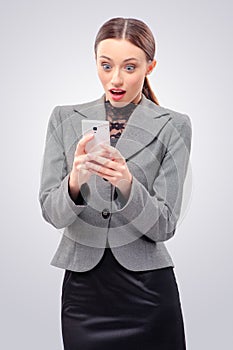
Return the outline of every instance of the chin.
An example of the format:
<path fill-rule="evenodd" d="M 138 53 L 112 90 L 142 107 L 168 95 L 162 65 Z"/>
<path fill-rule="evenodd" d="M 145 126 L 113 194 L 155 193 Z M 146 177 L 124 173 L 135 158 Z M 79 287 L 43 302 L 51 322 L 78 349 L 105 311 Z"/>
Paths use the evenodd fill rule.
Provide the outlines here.
<path fill-rule="evenodd" d="M 110 104 L 111 102 L 112 106 L 117 107 L 123 107 L 129 104 L 131 102 L 125 101 L 118 101 L 110 100 Z"/>
<path fill-rule="evenodd" d="M 126 99 L 128 100 L 124 99 L 117 101 L 113 100 L 111 97 L 107 97 L 106 101 L 107 99 L 111 104 L 112 106 L 121 108 L 122 107 L 123 107 L 131 103 L 132 102 L 134 101 L 128 99 Z"/>

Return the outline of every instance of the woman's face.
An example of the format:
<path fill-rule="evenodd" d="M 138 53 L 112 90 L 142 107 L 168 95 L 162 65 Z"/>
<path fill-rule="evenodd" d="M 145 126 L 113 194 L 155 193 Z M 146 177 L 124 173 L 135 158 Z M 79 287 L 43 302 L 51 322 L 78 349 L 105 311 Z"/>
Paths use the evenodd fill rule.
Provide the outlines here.
<path fill-rule="evenodd" d="M 112 105 L 117 107 L 121 107 L 132 102 L 137 104 L 141 98 L 141 94 L 145 77 L 153 68 L 155 64 L 155 61 L 148 63 L 144 51 L 128 41 L 124 39 L 107 39 L 100 42 L 97 48 L 96 61 L 97 65 L 98 75 L 105 91 L 107 101 L 108 99 Z"/>

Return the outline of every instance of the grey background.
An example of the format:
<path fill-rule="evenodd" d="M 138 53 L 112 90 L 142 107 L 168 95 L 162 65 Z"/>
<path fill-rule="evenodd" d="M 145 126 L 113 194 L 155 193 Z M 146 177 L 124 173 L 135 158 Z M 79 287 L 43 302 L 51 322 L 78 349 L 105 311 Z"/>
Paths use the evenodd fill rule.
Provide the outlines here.
<path fill-rule="evenodd" d="M 1 330 L 0 347 L 5 350 L 11 349 L 56 350 L 62 349 L 60 326 L 60 296 L 63 271 L 50 266 L 49 263 L 60 239 L 60 232 L 51 227 L 42 220 L 38 200 L 39 179 L 47 122 L 54 105 L 78 103 L 101 97 L 103 91 L 97 77 L 93 52 L 94 38 L 98 29 L 107 19 L 117 16 L 129 16 L 144 20 L 151 28 L 157 40 L 157 68 L 149 78 L 161 105 L 186 113 L 191 117 L 193 128 L 193 138 L 191 158 L 192 174 L 192 186 L 191 199 L 175 236 L 167 245 L 174 259 L 184 314 L 188 350 L 210 350 L 230 349 L 233 341 L 232 332 L 232 243 L 232 130 L 232 1 L 217 1 L 158 1 L 154 0 L 142 2 L 120 0 L 115 2 L 85 0 L 81 2 L 72 0 L 60 1 L 8 1 L 0 0 L 1 63 L 0 67 L 1 101 L 1 224 L 0 266 L 1 280 L 0 314 Z"/>

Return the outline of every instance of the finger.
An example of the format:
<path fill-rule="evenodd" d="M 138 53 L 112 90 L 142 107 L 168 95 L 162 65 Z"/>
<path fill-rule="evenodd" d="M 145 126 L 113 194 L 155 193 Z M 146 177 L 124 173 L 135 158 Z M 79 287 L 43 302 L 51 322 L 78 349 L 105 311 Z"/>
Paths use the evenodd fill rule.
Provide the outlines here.
<path fill-rule="evenodd" d="M 99 164 L 98 164 L 91 162 L 87 161 L 86 163 L 86 167 L 88 170 L 93 172 L 93 171 L 98 175 L 105 176 L 107 175 L 113 177 L 117 177 L 121 178 L 122 177 L 121 173 L 118 172 L 112 169 L 104 167 Z"/>
<path fill-rule="evenodd" d="M 87 156 L 87 161 L 89 161 L 97 163 L 105 167 L 110 168 L 114 170 L 119 170 L 119 163 L 116 162 L 104 157 L 91 154 L 90 154 L 88 155 Z"/>
<path fill-rule="evenodd" d="M 97 149 L 99 150 L 95 150 L 88 153 L 88 156 L 94 157 L 95 156 L 99 156 L 103 157 L 107 159 L 110 159 L 109 154 L 109 152 L 103 149 Z"/>
<path fill-rule="evenodd" d="M 86 163 L 79 163 L 76 165 L 76 169 L 79 171 L 80 170 L 87 170 Z"/>
<path fill-rule="evenodd" d="M 100 146 L 109 153 L 109 158 L 122 164 L 124 164 L 126 162 L 125 159 L 118 150 L 114 147 L 108 145 L 102 144 Z"/>
<path fill-rule="evenodd" d="M 87 154 L 82 154 L 84 155 L 76 155 L 74 158 L 74 163 L 76 166 L 80 164 L 86 164 L 84 163 L 88 160 L 87 158 Z"/>
<path fill-rule="evenodd" d="M 100 146 L 105 149 L 111 151 L 115 150 L 116 149 L 112 146 L 105 143 L 101 143 Z"/>
<path fill-rule="evenodd" d="M 86 134 L 86 135 L 82 137 L 78 143 L 76 148 L 75 155 L 77 155 L 81 154 L 86 153 L 85 151 L 85 147 L 88 142 L 93 139 L 94 135 L 95 134 Z"/>

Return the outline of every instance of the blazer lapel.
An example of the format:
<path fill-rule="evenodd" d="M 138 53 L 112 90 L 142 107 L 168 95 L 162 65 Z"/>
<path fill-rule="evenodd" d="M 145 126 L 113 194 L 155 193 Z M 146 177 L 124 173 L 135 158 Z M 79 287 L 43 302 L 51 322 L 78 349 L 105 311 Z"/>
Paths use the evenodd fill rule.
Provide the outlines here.
<path fill-rule="evenodd" d="M 127 160 L 144 148 L 154 140 L 163 126 L 167 123 L 170 118 L 169 113 L 166 109 L 158 106 L 143 96 L 141 103 L 139 104 L 131 115 L 128 121 L 125 129 L 117 143 L 116 147 L 124 157 Z"/>
<path fill-rule="evenodd" d="M 158 106 L 143 96 L 142 100 L 132 113 L 127 123 L 126 127 L 117 143 L 116 147 L 124 157 L 127 160 L 142 149 L 152 142 L 162 128 L 168 121 L 170 118 L 169 112 L 164 108 Z M 104 120 L 106 119 L 106 113 L 104 104 L 105 96 L 103 95 L 100 99 L 86 104 L 74 106 L 74 110 L 76 113 L 71 116 L 71 122 L 79 138 L 80 138 L 81 128 L 81 120 L 85 118 L 91 119 Z"/>
<path fill-rule="evenodd" d="M 74 111 L 78 113 L 80 118 L 82 119 L 89 118 L 87 119 L 100 120 L 105 120 L 106 116 L 105 108 L 104 101 L 105 103 L 105 99 L 104 94 L 100 99 L 87 103 L 86 103 L 79 105 L 75 105 L 73 109 L 74 109 Z M 71 121 L 75 123 L 75 120 Z M 77 114 L 74 116 L 77 117 Z"/>
<path fill-rule="evenodd" d="M 106 119 L 106 115 L 104 101 L 104 96 L 101 96 L 103 97 L 99 99 L 91 102 L 73 106 L 73 109 L 74 113 L 70 116 L 69 120 L 71 123 L 76 134 L 76 137 L 77 143 L 82 136 L 82 125 L 81 121 L 86 118 L 92 120 L 104 120 Z"/>

